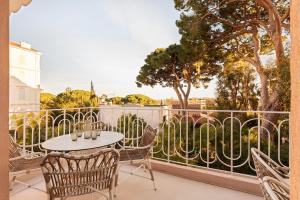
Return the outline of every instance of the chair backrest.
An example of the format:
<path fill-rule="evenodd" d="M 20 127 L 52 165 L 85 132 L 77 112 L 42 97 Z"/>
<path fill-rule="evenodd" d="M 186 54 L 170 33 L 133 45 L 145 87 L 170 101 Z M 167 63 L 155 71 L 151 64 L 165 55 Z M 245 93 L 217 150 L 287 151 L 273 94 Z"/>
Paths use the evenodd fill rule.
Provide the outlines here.
<path fill-rule="evenodd" d="M 18 145 L 11 136 L 10 134 L 9 137 L 9 158 L 13 158 L 17 157 L 21 155 L 19 146 Z"/>
<path fill-rule="evenodd" d="M 274 161 L 268 156 L 262 152 L 255 148 L 251 148 L 251 152 L 253 159 L 256 171 L 257 177 L 259 181 L 262 191 L 266 199 L 268 195 L 268 194 L 263 184 L 263 178 L 268 176 L 278 180 L 284 183 L 284 178 L 288 178 L 288 173 L 282 173 L 284 172 L 279 169 L 283 167 L 281 166 Z"/>
<path fill-rule="evenodd" d="M 115 176 L 119 160 L 119 152 L 113 149 L 106 149 L 90 155 L 78 156 L 74 156 L 66 154 L 60 153 L 50 153 L 42 160 L 41 165 L 42 170 L 46 184 L 47 190 L 51 198 L 62 198 L 66 197 L 82 195 L 90 193 L 95 191 L 93 189 L 99 190 L 106 189 L 112 189 L 114 176 Z"/>
<path fill-rule="evenodd" d="M 144 128 L 144 132 L 139 142 L 139 146 L 148 146 L 154 143 L 154 139 L 155 139 L 157 133 L 157 129 L 152 128 L 151 126 L 147 125 L 145 129 Z"/>
<path fill-rule="evenodd" d="M 268 156 L 262 152 L 255 148 L 251 148 L 251 152 L 253 159 L 255 165 L 256 171 L 258 178 L 262 179 L 263 177 L 268 176 L 272 177 L 276 179 L 281 180 L 285 178 L 289 178 L 289 176 L 288 172 L 285 172 L 282 170 L 284 167 L 280 165 L 273 160 Z"/>
<path fill-rule="evenodd" d="M 265 189 L 266 193 L 266 194 L 265 198 L 268 200 L 289 200 L 290 198 L 290 190 L 288 187 L 277 180 L 271 177 L 267 177 L 269 176 L 263 178 L 263 185 Z"/>

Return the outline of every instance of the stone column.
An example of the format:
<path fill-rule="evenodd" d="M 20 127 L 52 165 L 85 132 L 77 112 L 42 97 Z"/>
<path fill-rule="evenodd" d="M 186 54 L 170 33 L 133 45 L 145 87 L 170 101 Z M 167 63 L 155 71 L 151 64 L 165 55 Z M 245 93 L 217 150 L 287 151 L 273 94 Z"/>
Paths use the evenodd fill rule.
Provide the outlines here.
<path fill-rule="evenodd" d="M 291 35 L 292 39 L 291 58 L 291 88 L 292 92 L 291 103 L 291 139 L 290 137 L 291 145 L 291 162 L 290 160 L 291 168 L 291 200 L 300 200 L 300 139 L 300 25 L 299 27 L 300 19 L 300 0 L 292 0 L 291 7 Z"/>
<path fill-rule="evenodd" d="M 9 200 L 9 186 L 8 165 L 8 126 L 9 120 L 8 122 L 9 98 L 9 0 L 0 0 L 0 200 Z"/>

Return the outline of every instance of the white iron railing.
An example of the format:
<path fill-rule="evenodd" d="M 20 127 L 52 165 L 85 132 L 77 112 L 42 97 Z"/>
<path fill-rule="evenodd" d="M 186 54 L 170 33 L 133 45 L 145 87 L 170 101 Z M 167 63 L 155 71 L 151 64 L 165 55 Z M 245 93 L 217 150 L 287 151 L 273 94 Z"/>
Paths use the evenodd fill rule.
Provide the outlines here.
<path fill-rule="evenodd" d="M 169 162 L 196 167 L 204 167 L 214 169 L 224 170 L 232 172 L 251 174 L 254 169 L 250 153 L 251 147 L 255 147 L 260 149 L 275 160 L 283 165 L 288 165 L 289 149 L 289 112 L 247 111 L 217 110 L 190 110 L 170 109 L 163 107 L 124 107 L 104 106 L 106 107 L 94 108 L 56 109 L 27 112 L 18 112 L 10 113 L 10 133 L 19 144 L 25 149 L 33 151 L 43 151 L 41 144 L 44 141 L 57 136 L 71 133 L 76 122 L 92 119 L 92 121 L 101 121 L 105 123 L 104 129 L 120 132 L 124 134 L 124 141 L 118 145 L 136 146 L 147 124 L 159 129 L 159 135 L 152 153 L 153 158 Z M 271 115 L 274 120 L 272 122 L 267 120 Z"/>

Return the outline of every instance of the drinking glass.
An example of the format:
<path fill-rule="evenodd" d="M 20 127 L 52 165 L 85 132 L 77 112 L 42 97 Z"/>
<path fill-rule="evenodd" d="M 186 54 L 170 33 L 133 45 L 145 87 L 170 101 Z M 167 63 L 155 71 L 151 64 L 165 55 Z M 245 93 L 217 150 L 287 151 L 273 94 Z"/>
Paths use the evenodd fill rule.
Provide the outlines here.
<path fill-rule="evenodd" d="M 87 131 L 85 131 L 84 134 L 84 139 L 90 139 L 91 137 L 91 131 L 89 130 Z"/>
<path fill-rule="evenodd" d="M 99 130 L 101 129 L 97 130 L 97 136 L 100 136 L 101 134 L 101 130 Z"/>
<path fill-rule="evenodd" d="M 77 135 L 78 137 L 82 137 L 83 131 L 81 130 L 76 130 Z"/>
<path fill-rule="evenodd" d="M 71 133 L 71 137 L 72 141 L 77 141 L 77 133 Z"/>
<path fill-rule="evenodd" d="M 96 140 L 97 138 L 97 130 L 92 130 L 91 132 L 91 136 L 93 140 Z"/>

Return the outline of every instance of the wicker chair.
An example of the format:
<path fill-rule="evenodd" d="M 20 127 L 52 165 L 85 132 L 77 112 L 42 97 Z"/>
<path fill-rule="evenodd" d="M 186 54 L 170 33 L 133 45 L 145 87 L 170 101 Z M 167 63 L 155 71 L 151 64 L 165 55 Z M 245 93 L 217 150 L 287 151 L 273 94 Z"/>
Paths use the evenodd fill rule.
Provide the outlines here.
<path fill-rule="evenodd" d="M 289 200 L 290 198 L 290 188 L 283 184 L 279 181 L 271 177 L 267 177 L 269 176 L 263 178 L 263 183 L 266 193 L 266 194 L 265 198 L 268 200 Z"/>
<path fill-rule="evenodd" d="M 73 156 L 68 154 L 56 153 L 50 153 L 44 158 L 41 164 L 42 171 L 45 179 L 47 192 L 51 200 L 55 198 L 60 198 L 64 199 L 68 197 L 78 196 L 88 194 L 95 192 L 99 193 L 110 200 L 112 199 L 112 190 L 114 186 L 113 182 L 114 180 L 119 160 L 119 152 L 113 149 L 106 149 L 93 154 L 81 156 Z M 108 195 L 100 191 L 108 190 Z"/>
<path fill-rule="evenodd" d="M 133 170 L 129 172 L 128 171 L 124 171 L 122 172 L 128 173 L 135 176 L 134 172 L 143 167 L 149 171 L 151 178 L 148 178 L 153 181 L 153 186 L 155 191 L 156 190 L 156 186 L 155 184 L 154 177 L 150 161 L 149 160 L 150 156 L 150 152 L 153 146 L 155 138 L 157 133 L 157 129 L 153 129 L 151 126 L 147 126 L 144 131 L 144 133 L 140 139 L 139 142 L 139 146 L 137 147 L 128 148 L 122 149 L 119 151 L 120 155 L 120 161 L 122 164 L 128 162 L 132 164 L 132 163 L 136 162 L 136 163 L 138 167 Z M 118 176 L 117 174 L 115 183 L 117 186 L 118 182 Z M 143 178 L 147 178 L 147 177 L 142 176 Z"/>
<path fill-rule="evenodd" d="M 264 196 L 267 196 L 267 193 L 263 184 L 263 178 L 267 176 L 271 177 L 278 180 L 284 184 L 288 187 L 289 187 L 289 185 L 286 180 L 290 179 L 289 178 L 289 168 L 280 165 L 274 161 L 268 156 L 262 152 L 255 148 L 251 148 L 251 152 L 253 159 L 256 171 L 257 177 L 259 181 Z"/>
<path fill-rule="evenodd" d="M 16 182 L 31 187 L 33 186 L 18 180 L 17 181 L 17 176 L 27 174 L 33 171 L 40 170 L 40 163 L 44 156 L 44 154 L 39 152 L 31 152 L 23 149 L 15 142 L 13 138 L 9 135 L 9 165 L 10 185 L 10 189 L 12 190 L 13 183 Z"/>

